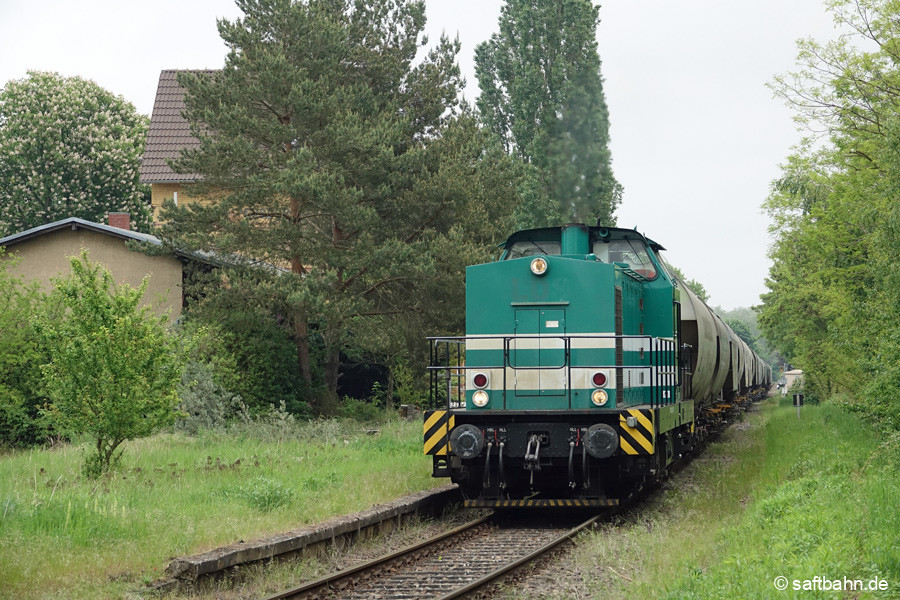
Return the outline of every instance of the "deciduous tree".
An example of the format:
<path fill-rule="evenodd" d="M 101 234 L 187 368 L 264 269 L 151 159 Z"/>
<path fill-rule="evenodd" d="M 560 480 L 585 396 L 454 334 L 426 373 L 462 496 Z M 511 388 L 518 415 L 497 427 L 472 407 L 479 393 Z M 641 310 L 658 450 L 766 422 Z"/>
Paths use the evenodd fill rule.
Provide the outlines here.
<path fill-rule="evenodd" d="M 104 89 L 92 81 L 45 72 L 29 72 L 26 78 L 8 82 L 0 92 L 0 236 L 70 217 L 77 217 L 97 222 L 105 222 L 108 211 L 129 211 L 137 228 L 146 231 L 149 226 L 149 188 L 139 183 L 138 169 L 146 138 L 148 118 L 138 113 L 132 104 Z"/>
<path fill-rule="evenodd" d="M 476 74 L 482 91 L 477 103 L 482 119 L 503 142 L 507 150 L 538 168 L 543 195 L 558 202 L 558 211 L 544 216 L 542 225 L 557 224 L 561 221 L 592 222 L 598 219 L 605 224 L 614 225 L 614 212 L 621 201 L 622 188 L 613 175 L 609 145 L 609 115 L 603 91 L 600 59 L 597 51 L 596 32 L 600 9 L 587 0 L 507 0 L 501 10 L 500 31 L 475 49 Z"/>
<path fill-rule="evenodd" d="M 823 44 L 808 39 L 800 42 L 799 71 L 776 79 L 772 88 L 793 106 L 802 120 L 821 133 L 818 143 L 804 143 L 789 157 L 764 206 L 772 218 L 776 240 L 771 251 L 773 262 L 759 314 L 760 328 L 790 362 L 803 369 L 807 390 L 823 398 L 836 392 L 884 426 L 899 427 L 897 398 L 900 394 L 900 370 L 897 366 L 896 340 L 900 338 L 896 258 L 898 199 L 900 192 L 898 113 L 900 109 L 900 5 L 894 0 L 832 0 L 827 7 L 843 31 L 839 40 Z"/>

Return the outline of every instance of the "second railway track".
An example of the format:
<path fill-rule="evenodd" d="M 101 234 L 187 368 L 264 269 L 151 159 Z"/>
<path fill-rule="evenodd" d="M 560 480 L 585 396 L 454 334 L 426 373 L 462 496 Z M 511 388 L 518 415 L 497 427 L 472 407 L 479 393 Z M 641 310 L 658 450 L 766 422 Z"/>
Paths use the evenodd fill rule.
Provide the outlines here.
<path fill-rule="evenodd" d="M 537 525 L 514 515 L 490 514 L 453 530 L 386 556 L 323 578 L 271 597 L 266 600 L 332 599 L 367 600 L 387 598 L 396 599 L 434 599 L 447 600 L 460 597 L 495 582 L 511 571 L 531 562 L 574 537 L 581 531 L 612 511 L 606 511 L 577 519 L 570 514 L 558 514 Z"/>

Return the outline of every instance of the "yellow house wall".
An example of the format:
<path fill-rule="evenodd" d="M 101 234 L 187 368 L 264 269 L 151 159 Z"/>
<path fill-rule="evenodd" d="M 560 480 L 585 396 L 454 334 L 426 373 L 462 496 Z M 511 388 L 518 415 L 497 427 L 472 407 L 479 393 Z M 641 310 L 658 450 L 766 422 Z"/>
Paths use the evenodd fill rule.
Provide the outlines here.
<path fill-rule="evenodd" d="M 178 205 L 192 204 L 202 200 L 184 193 L 181 184 L 160 184 L 151 184 L 151 205 L 154 222 L 160 222 L 159 213 L 164 201 L 173 199 L 175 193 L 178 192 Z"/>
<path fill-rule="evenodd" d="M 170 321 L 180 317 L 182 304 L 182 280 L 183 270 L 181 261 L 171 256 L 150 256 L 127 248 L 125 240 L 104 234 L 82 229 L 74 231 L 68 229 L 53 232 L 7 247 L 7 255 L 18 256 L 21 260 L 13 270 L 27 280 L 38 280 L 45 291 L 52 290 L 51 279 L 71 272 L 71 266 L 67 257 L 80 254 L 82 248 L 87 249 L 90 261 L 103 263 L 110 271 L 116 284 L 126 282 L 133 287 L 139 286 L 146 275 L 150 275 L 148 287 L 144 295 L 144 302 L 160 314 L 169 312 Z"/>

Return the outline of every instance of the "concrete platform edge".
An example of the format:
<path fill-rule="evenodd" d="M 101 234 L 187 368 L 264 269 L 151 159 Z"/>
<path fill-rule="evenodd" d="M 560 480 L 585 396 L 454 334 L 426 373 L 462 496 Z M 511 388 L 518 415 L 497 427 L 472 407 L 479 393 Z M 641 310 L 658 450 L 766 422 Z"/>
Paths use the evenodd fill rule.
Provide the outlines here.
<path fill-rule="evenodd" d="M 334 518 L 322 523 L 248 542 L 241 542 L 203 553 L 174 559 L 166 569 L 165 578 L 150 584 L 151 588 L 163 591 L 195 584 L 199 579 L 259 561 L 275 559 L 291 553 L 297 553 L 317 544 L 332 545 L 336 541 L 360 537 L 365 531 L 389 521 L 399 520 L 406 516 L 439 513 L 447 504 L 462 500 L 458 486 L 452 484 L 404 496 L 391 502 L 378 505 L 361 512 Z"/>

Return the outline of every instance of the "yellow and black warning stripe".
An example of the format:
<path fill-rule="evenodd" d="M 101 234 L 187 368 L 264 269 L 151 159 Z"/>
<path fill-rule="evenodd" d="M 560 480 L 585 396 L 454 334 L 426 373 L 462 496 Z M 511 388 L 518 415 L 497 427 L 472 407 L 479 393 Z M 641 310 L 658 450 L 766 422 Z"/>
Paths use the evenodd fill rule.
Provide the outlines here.
<path fill-rule="evenodd" d="M 449 433 L 455 425 L 455 416 L 448 411 L 444 410 L 424 411 L 424 454 L 429 455 L 447 455 L 449 450 L 448 443 L 448 439 Z"/>
<path fill-rule="evenodd" d="M 619 499 L 496 499 L 492 500 L 482 499 L 464 500 L 464 506 L 468 508 L 556 508 L 610 507 L 619 505 Z"/>
<path fill-rule="evenodd" d="M 620 446 L 625 453 L 631 455 L 654 455 L 655 441 L 655 411 L 651 409 L 628 409 L 620 413 Z M 633 417 L 635 422 L 634 427 L 629 426 L 628 421 L 629 417 Z"/>

